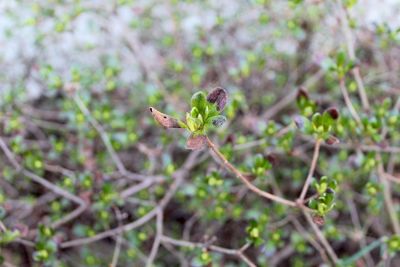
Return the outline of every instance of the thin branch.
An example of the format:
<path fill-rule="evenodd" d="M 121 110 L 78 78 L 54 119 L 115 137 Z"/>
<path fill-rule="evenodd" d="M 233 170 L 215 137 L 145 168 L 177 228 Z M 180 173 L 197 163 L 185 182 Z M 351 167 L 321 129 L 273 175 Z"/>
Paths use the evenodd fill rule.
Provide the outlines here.
<path fill-rule="evenodd" d="M 320 146 L 322 141 L 322 139 L 317 139 L 316 143 L 315 144 L 313 156 L 310 168 L 305 182 L 302 189 L 301 194 L 299 198 L 299 202 L 302 203 L 303 203 L 307 192 L 313 177 L 315 169 L 316 169 L 317 161 L 319 157 Z"/>
<path fill-rule="evenodd" d="M 79 205 L 79 207 L 74 210 L 57 221 L 51 224 L 51 226 L 54 230 L 55 229 L 59 227 L 64 224 L 69 222 L 81 215 L 88 207 L 89 206 L 87 203 L 83 203 Z"/>
<path fill-rule="evenodd" d="M 335 264 L 339 261 L 339 259 L 333 249 L 330 245 L 328 241 L 326 239 L 324 235 L 320 230 L 316 224 L 314 223 L 312 218 L 309 212 L 308 212 L 304 209 L 302 209 L 302 211 L 307 220 L 309 224 L 312 228 L 316 236 L 321 243 L 324 247 L 330 257 Z"/>
<path fill-rule="evenodd" d="M 238 170 L 230 163 L 228 161 L 211 140 L 206 136 L 207 143 L 209 147 L 217 156 L 220 160 L 222 165 L 228 170 L 237 176 L 250 190 L 263 197 L 276 202 L 283 204 L 287 206 L 296 207 L 297 205 L 295 202 L 279 197 L 275 195 L 262 190 L 257 187 L 247 180 L 247 178 Z"/>
<path fill-rule="evenodd" d="M 111 264 L 110 263 L 110 267 L 117 267 L 119 257 L 121 249 L 121 247 L 123 239 L 122 233 L 120 233 L 117 237 L 114 251 Z M 122 215 L 119 209 L 117 208 L 115 208 L 116 215 L 118 222 L 119 226 L 121 226 Z"/>
<path fill-rule="evenodd" d="M 222 247 L 211 245 L 208 246 L 202 243 L 198 243 L 182 240 L 173 239 L 173 238 L 162 235 L 161 238 L 161 242 L 169 243 L 175 246 L 179 246 L 193 248 L 204 248 L 220 253 L 228 255 L 233 255 L 238 257 L 244 261 L 248 266 L 252 267 L 256 267 L 256 264 L 255 264 L 248 258 L 244 255 L 242 250 L 240 249 L 229 249 Z"/>
<path fill-rule="evenodd" d="M 92 126 L 93 126 L 100 136 L 107 150 L 111 157 L 119 172 L 124 175 L 128 173 L 128 172 L 120 159 L 112 146 L 112 145 L 107 134 L 103 128 L 92 115 L 82 100 L 77 93 L 76 93 L 73 98 L 75 102 L 81 111 L 86 117 L 89 121 Z"/>
<path fill-rule="evenodd" d="M 337 2 L 339 9 L 339 14 L 343 32 L 345 36 L 348 53 L 350 60 L 355 61 L 356 61 L 356 57 L 353 38 L 347 17 L 345 12 L 345 8 L 342 3 L 342 0 L 338 0 L 335 2 Z M 368 99 L 360 73 L 358 65 L 354 68 L 353 68 L 352 72 L 357 84 L 359 94 L 364 110 L 369 110 L 370 105 Z"/>
<path fill-rule="evenodd" d="M 400 177 L 397 177 L 386 172 L 383 174 L 383 178 L 384 177 L 388 180 L 395 183 L 400 184 Z"/>
<path fill-rule="evenodd" d="M 155 236 L 152 248 L 146 264 L 147 267 L 151 267 L 152 266 L 157 254 L 161 242 L 161 238 L 163 234 L 163 211 L 164 210 L 160 209 L 157 211 L 156 230 L 156 236 Z"/>
<path fill-rule="evenodd" d="M 76 239 L 64 242 L 60 244 L 60 248 L 66 248 L 78 246 L 95 242 L 102 239 L 106 238 L 125 232 L 130 231 L 143 225 L 152 219 L 156 216 L 159 209 L 162 209 L 168 204 L 175 194 L 177 190 L 187 176 L 191 168 L 192 168 L 201 161 L 197 160 L 197 158 L 200 152 L 196 151 L 191 153 L 186 160 L 182 167 L 172 175 L 176 178 L 165 195 L 158 204 L 158 205 L 142 217 L 128 224 L 112 229 L 99 233 L 91 237 L 81 238 Z"/>
<path fill-rule="evenodd" d="M 17 171 L 19 171 L 24 175 L 28 177 L 35 182 L 40 184 L 55 193 L 76 203 L 82 205 L 86 203 L 80 198 L 65 190 L 58 186 L 39 176 L 34 173 L 29 171 L 25 169 L 20 165 L 16 159 L 15 155 L 12 153 L 6 144 L 0 136 L 0 146 L 3 151 L 8 159 L 12 164 Z"/>
<path fill-rule="evenodd" d="M 386 208 L 388 212 L 389 216 L 393 229 L 396 234 L 396 235 L 400 235 L 400 225 L 396 210 L 392 199 L 390 185 L 385 177 L 385 172 L 383 168 L 383 165 L 380 158 L 380 155 L 378 155 L 379 162 L 378 167 L 378 174 L 383 188 L 384 200 Z"/>
<path fill-rule="evenodd" d="M 325 251 L 318 242 L 314 239 L 312 235 L 308 233 L 308 232 L 298 220 L 297 218 L 293 217 L 290 220 L 293 225 L 299 234 L 309 242 L 319 253 L 323 261 L 324 261 L 327 263 L 329 263 L 329 259 Z"/>
<path fill-rule="evenodd" d="M 358 124 L 358 125 L 362 125 L 361 119 L 354 107 L 351 100 L 348 92 L 346 87 L 344 78 L 341 78 L 339 81 L 339 86 L 341 90 L 345 103 L 351 115 Z"/>
<path fill-rule="evenodd" d="M 147 179 L 126 189 L 121 192 L 120 195 L 122 199 L 125 199 L 132 195 L 136 194 L 136 193 L 149 187 L 155 183 L 160 182 L 164 180 L 164 176 L 163 178 L 162 176 L 158 177 L 157 176 L 152 179 Z"/>

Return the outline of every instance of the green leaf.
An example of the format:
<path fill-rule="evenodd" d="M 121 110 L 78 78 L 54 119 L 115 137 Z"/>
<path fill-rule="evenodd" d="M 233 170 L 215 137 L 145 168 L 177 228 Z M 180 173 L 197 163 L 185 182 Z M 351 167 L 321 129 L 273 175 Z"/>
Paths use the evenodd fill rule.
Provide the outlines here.
<path fill-rule="evenodd" d="M 204 112 L 207 104 L 206 96 L 204 92 L 200 91 L 198 92 L 196 92 L 192 97 L 191 102 L 192 108 L 195 107 L 199 110 L 198 111 L 200 114 Z"/>

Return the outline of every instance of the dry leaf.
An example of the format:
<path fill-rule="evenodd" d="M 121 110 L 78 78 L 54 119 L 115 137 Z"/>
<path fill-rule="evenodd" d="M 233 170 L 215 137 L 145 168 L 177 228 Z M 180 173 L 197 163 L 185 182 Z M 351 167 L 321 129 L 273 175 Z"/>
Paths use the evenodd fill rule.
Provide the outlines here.
<path fill-rule="evenodd" d="M 186 145 L 188 149 L 194 150 L 198 150 L 204 148 L 206 144 L 206 138 L 204 135 L 200 135 L 196 136 L 192 135 L 188 138 Z"/>
<path fill-rule="evenodd" d="M 160 112 L 154 108 L 152 107 L 149 108 L 149 109 L 156 121 L 161 125 L 166 128 L 181 128 L 181 126 L 179 124 L 177 119 L 173 118 L 166 114 Z"/>

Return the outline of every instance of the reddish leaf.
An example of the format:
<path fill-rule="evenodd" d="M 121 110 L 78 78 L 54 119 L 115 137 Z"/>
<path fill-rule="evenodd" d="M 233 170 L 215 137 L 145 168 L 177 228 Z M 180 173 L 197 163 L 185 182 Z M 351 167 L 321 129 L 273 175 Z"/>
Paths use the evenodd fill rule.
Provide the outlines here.
<path fill-rule="evenodd" d="M 222 111 L 224 108 L 227 102 L 228 95 L 226 90 L 220 87 L 218 87 L 213 90 L 213 91 L 209 93 L 207 97 L 207 101 L 211 103 L 215 103 L 218 111 Z"/>
<path fill-rule="evenodd" d="M 154 108 L 152 107 L 149 108 L 149 109 L 156 121 L 161 125 L 166 128 L 181 128 L 181 126 L 179 124 L 177 119 L 170 117 L 170 116 L 160 112 Z"/>
<path fill-rule="evenodd" d="M 204 135 L 200 135 L 196 136 L 192 135 L 188 138 L 186 145 L 188 149 L 194 150 L 198 150 L 204 148 L 206 144 L 206 138 Z"/>

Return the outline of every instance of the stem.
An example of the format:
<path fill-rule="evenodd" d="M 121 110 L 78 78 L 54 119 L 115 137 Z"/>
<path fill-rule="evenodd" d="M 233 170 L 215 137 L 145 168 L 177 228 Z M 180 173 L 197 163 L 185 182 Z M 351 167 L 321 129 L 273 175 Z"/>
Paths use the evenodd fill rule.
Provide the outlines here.
<path fill-rule="evenodd" d="M 302 189 L 301 194 L 299 198 L 299 202 L 302 203 L 303 203 L 308 189 L 310 185 L 314 172 L 316 168 L 317 162 L 319 155 L 320 148 L 322 140 L 323 139 L 317 139 L 316 144 L 315 142 L 314 152 L 310 168 L 305 182 Z"/>
<path fill-rule="evenodd" d="M 338 3 L 340 13 L 339 13 L 343 31 L 345 36 L 348 53 L 349 56 L 352 61 L 355 61 L 356 59 L 354 44 L 351 31 L 347 17 L 345 13 L 345 8 L 342 4 L 342 0 L 337 0 L 337 5 Z M 360 74 L 359 67 L 355 67 L 352 71 L 352 73 L 356 81 L 360 98 L 363 106 L 364 110 L 368 110 L 369 108 L 369 103 L 365 90 L 362 79 Z"/>
<path fill-rule="evenodd" d="M 347 90 L 345 84 L 344 78 L 340 78 L 339 83 L 342 94 L 346 105 L 350 112 L 350 113 L 355 120 L 359 125 L 362 125 L 361 119 L 358 114 L 353 105 L 351 101 Z"/>
<path fill-rule="evenodd" d="M 335 264 L 339 261 L 339 259 L 333 249 L 330 245 L 321 231 L 315 223 L 314 223 L 312 218 L 310 214 L 304 209 L 302 209 L 303 213 L 307 220 L 310 225 L 315 233 L 318 239 L 324 247 L 330 257 Z"/>
<path fill-rule="evenodd" d="M 392 226 L 396 235 L 400 235 L 400 225 L 396 210 L 395 211 L 394 205 L 391 194 L 390 185 L 387 180 L 385 176 L 385 172 L 384 171 L 382 162 L 380 162 L 378 166 L 378 173 L 380 180 L 381 185 L 382 183 L 385 205 L 387 210 L 391 221 Z M 381 160 L 379 155 L 378 157 L 380 161 Z"/>
<path fill-rule="evenodd" d="M 245 176 L 230 163 L 228 161 L 225 157 L 219 150 L 213 142 L 206 136 L 207 143 L 209 147 L 217 156 L 221 161 L 221 164 L 229 171 L 236 175 L 250 190 L 263 197 L 276 202 L 283 204 L 287 206 L 296 207 L 297 205 L 295 202 L 279 197 L 275 195 L 262 190 L 257 187 L 247 180 Z"/>

